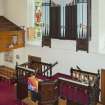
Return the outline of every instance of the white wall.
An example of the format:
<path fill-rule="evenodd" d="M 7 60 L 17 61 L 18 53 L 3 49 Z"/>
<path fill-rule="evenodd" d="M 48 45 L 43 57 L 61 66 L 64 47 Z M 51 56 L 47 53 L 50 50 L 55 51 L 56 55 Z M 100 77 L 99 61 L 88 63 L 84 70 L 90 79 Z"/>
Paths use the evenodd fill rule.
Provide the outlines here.
<path fill-rule="evenodd" d="M 81 69 L 86 70 L 92 72 L 97 72 L 98 69 L 105 68 L 105 55 L 95 54 L 88 54 L 84 52 L 73 52 L 70 50 L 65 50 L 53 48 L 52 49 L 45 47 L 46 48 L 34 47 L 27 46 L 27 49 L 25 49 L 26 51 L 26 55 L 30 54 L 33 55 L 37 56 L 42 57 L 42 61 L 45 61 L 50 63 L 50 62 L 54 63 L 52 62 L 58 61 L 58 63 L 60 64 L 56 65 L 56 69 L 58 72 L 62 72 L 68 74 L 69 72 L 70 67 L 76 67 L 76 65 L 80 66 Z"/>
<path fill-rule="evenodd" d="M 0 0 L 0 16 L 2 16 L 4 12 L 3 9 L 4 11 L 3 4 L 4 6 L 3 1 L 4 0 Z"/>
<path fill-rule="evenodd" d="M 105 55 L 99 54 L 88 54 L 84 52 L 73 52 L 70 50 L 64 50 L 56 48 L 49 48 L 45 47 L 43 48 L 36 46 L 37 47 L 33 46 L 27 46 L 26 48 L 22 48 L 20 49 L 14 50 L 14 62 L 12 63 L 5 62 L 4 64 L 7 66 L 12 67 L 14 68 L 16 63 L 16 61 L 20 64 L 26 62 L 28 57 L 28 55 L 32 55 L 40 57 L 42 57 L 42 61 L 50 63 L 55 63 L 53 62 L 58 61 L 58 66 L 57 64 L 54 68 L 55 71 L 52 73 L 60 72 L 68 74 L 70 69 L 70 67 L 72 67 L 76 68 L 76 65 L 78 65 L 81 69 L 86 70 L 92 72 L 97 72 L 98 69 L 105 68 Z M 19 55 L 20 57 L 20 59 L 16 59 L 16 55 Z"/>
<path fill-rule="evenodd" d="M 4 0 L 4 5 L 5 3 L 4 9 L 5 7 L 4 12 L 5 17 L 6 17 L 15 23 L 20 26 L 26 26 L 27 16 L 27 2 L 26 1 L 28 0 Z"/>
<path fill-rule="evenodd" d="M 56 72 L 60 72 L 69 73 L 69 70 L 71 66 L 76 67 L 74 66 L 79 65 L 81 69 L 82 69 L 93 72 L 97 72 L 98 69 L 105 68 L 105 55 L 99 54 L 99 40 L 100 30 L 101 20 L 100 22 L 101 17 L 99 13 L 100 11 L 99 7 L 102 8 L 100 4 L 99 6 L 99 0 L 92 0 L 92 39 L 90 42 L 89 49 L 89 53 L 83 52 L 76 52 L 75 49 L 76 45 L 75 41 L 70 41 L 56 40 L 52 40 L 52 48 L 44 48 L 36 46 L 28 46 L 28 44 L 24 50 L 24 48 L 20 50 L 18 49 L 14 51 L 14 62 L 10 64 L 11 63 L 5 62 L 4 63 L 9 66 L 14 67 L 15 64 L 17 60 L 16 59 L 16 54 L 19 54 L 20 56 L 19 63 L 21 63 L 27 61 L 27 55 L 33 55 L 37 56 L 42 57 L 42 61 L 51 62 L 53 62 L 58 61 L 59 63 L 56 67 Z M 26 0 L 5 0 L 5 16 L 12 20 L 13 21 L 17 24 L 20 25 L 24 25 L 26 26 L 28 22 L 27 15 L 27 8 Z M 104 26 L 105 25 L 101 26 L 104 27 Z M 103 29 L 102 31 L 104 31 Z M 104 7 L 105 9 L 105 6 Z"/>
<path fill-rule="evenodd" d="M 99 38 L 100 40 L 99 45 L 100 49 L 100 53 L 103 53 L 103 50 L 105 53 L 105 14 L 104 13 L 105 7 L 104 3 L 105 5 L 105 0 L 101 0 L 101 2 L 99 2 L 99 33 L 100 37 Z"/>
<path fill-rule="evenodd" d="M 91 25 L 91 31 L 92 29 L 91 33 L 91 37 L 92 39 L 89 43 L 89 52 L 94 53 L 99 53 L 99 18 L 100 20 L 99 15 L 99 0 L 91 0 L 91 5 L 92 3 L 91 8 L 91 20 L 92 18 Z"/>

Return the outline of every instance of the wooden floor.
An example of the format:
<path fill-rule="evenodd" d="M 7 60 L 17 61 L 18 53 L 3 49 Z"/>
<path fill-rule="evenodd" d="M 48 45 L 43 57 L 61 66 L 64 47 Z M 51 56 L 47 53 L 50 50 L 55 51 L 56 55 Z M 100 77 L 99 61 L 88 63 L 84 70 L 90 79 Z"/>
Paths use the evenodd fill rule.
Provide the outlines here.
<path fill-rule="evenodd" d="M 98 103 L 97 105 L 103 105 L 99 103 Z"/>
<path fill-rule="evenodd" d="M 22 101 L 28 105 L 38 105 L 38 102 L 36 102 L 36 103 L 32 101 L 30 97 L 27 98 Z M 59 99 L 58 105 L 66 105 L 66 101 L 65 101 L 61 99 Z M 98 103 L 97 105 L 103 105 L 99 103 Z"/>

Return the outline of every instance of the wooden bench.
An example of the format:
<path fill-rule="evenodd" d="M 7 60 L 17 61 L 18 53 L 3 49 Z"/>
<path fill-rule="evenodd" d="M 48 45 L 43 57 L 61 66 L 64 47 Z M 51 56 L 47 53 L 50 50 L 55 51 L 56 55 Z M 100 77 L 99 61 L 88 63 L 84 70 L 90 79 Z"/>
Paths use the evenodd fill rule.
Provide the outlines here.
<path fill-rule="evenodd" d="M 16 77 L 16 73 L 15 69 L 8 67 L 4 66 L 0 66 L 0 77 L 2 77 L 6 79 L 15 79 Z"/>

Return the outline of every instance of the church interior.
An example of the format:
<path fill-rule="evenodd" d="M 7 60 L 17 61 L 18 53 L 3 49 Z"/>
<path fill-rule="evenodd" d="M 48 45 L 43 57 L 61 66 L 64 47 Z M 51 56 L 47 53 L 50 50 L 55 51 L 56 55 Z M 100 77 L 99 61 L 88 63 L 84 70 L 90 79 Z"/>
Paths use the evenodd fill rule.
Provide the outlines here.
<path fill-rule="evenodd" d="M 105 105 L 105 34 L 104 30 L 105 24 L 105 14 L 103 13 L 105 0 L 50 0 L 0 0 L 0 105 Z"/>

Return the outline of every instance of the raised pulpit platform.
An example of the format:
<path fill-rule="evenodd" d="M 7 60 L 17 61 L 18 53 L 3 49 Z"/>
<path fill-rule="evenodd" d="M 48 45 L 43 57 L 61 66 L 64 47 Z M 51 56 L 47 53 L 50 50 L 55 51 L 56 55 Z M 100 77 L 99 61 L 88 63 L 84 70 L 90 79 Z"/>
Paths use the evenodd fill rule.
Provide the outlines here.
<path fill-rule="evenodd" d="M 24 36 L 25 32 L 24 29 L 21 28 L 9 20 L 3 16 L 0 16 L 0 52 L 9 51 L 13 49 L 20 48 L 20 47 L 24 47 L 25 42 L 24 39 L 25 39 Z"/>

